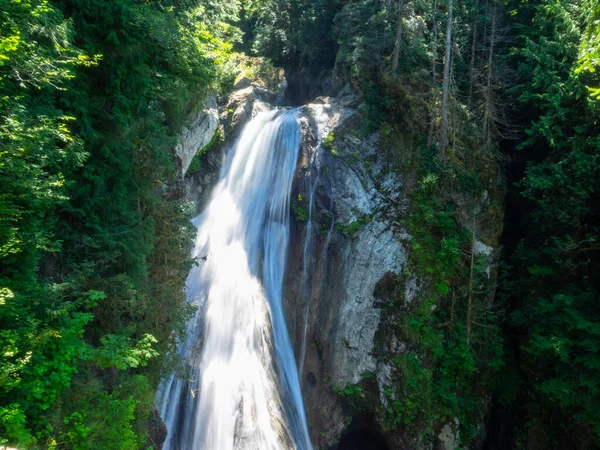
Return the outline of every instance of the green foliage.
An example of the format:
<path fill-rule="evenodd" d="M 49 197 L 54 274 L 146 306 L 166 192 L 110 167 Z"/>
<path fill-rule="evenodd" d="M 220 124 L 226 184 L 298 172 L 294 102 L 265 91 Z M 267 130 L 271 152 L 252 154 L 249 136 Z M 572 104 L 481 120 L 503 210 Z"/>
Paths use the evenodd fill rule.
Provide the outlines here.
<path fill-rule="evenodd" d="M 146 366 L 149 360 L 154 357 L 158 356 L 158 353 L 151 347 L 158 342 L 152 335 L 146 334 L 132 347 L 130 338 L 123 336 L 109 334 L 101 337 L 101 346 L 95 353 L 96 362 L 101 369 L 105 369 L 114 365 L 118 369 L 123 370 Z"/>
<path fill-rule="evenodd" d="M 81 165 L 86 157 L 80 141 L 69 132 L 68 125 L 74 118 L 52 105 L 52 98 L 72 76 L 77 65 L 89 65 L 90 59 L 68 45 L 72 29 L 59 12 L 43 1 L 29 2 L 3 2 L 2 40 L 0 44 L 0 88 L 2 92 L 0 98 L 0 268 L 5 274 L 19 272 L 25 266 L 31 271 L 35 268 L 41 252 L 54 252 L 60 249 L 60 243 L 53 239 L 52 229 L 56 220 L 55 210 L 66 200 L 66 176 L 75 168 Z"/>
<path fill-rule="evenodd" d="M 339 223 L 335 224 L 334 229 L 339 232 L 343 235 L 349 238 L 353 237 L 360 229 L 364 225 L 370 223 L 372 219 L 370 216 L 361 216 L 356 220 L 346 225 Z"/>
<path fill-rule="evenodd" d="M 331 67 L 336 55 L 336 47 L 330 29 L 330 25 L 341 3 L 336 0 L 269 0 L 259 2 L 249 16 L 250 20 L 255 24 L 253 50 L 259 54 L 269 57 L 276 65 L 286 67 L 308 66 L 320 70 L 324 67 Z"/>
<path fill-rule="evenodd" d="M 61 431 L 55 440 L 51 441 L 49 448 L 61 448 L 62 444 L 58 444 L 65 442 L 67 448 L 96 450 L 111 448 L 124 450 L 143 447 L 147 438 L 147 431 L 139 429 L 140 419 L 146 419 L 152 407 L 152 391 L 145 377 L 137 375 L 124 378 L 118 388 L 109 393 L 96 390 L 80 391 L 76 388 L 71 391 L 71 395 L 63 400 L 62 406 L 64 417 L 61 424 Z"/>
<path fill-rule="evenodd" d="M 588 72 L 591 76 L 590 82 L 588 88 L 592 97 L 600 99 L 600 75 L 596 72 L 600 67 L 600 6 L 594 0 L 588 0 L 583 3 L 583 10 L 586 17 L 586 28 L 581 41 L 578 66 L 575 70 L 576 75 L 582 72 Z"/>
<path fill-rule="evenodd" d="M 144 448 L 147 440 L 146 422 L 152 407 L 152 391 L 190 313 L 181 285 L 189 266 L 186 246 L 190 238 L 189 209 L 181 202 L 182 192 L 175 186 L 174 143 L 184 120 L 208 90 L 217 87 L 220 68 L 241 36 L 234 24 L 239 8 L 238 2 L 161 2 L 68 0 L 60 2 L 44 0 L 12 1 L 0 0 L 0 441 L 20 448 L 125 449 Z"/>
<path fill-rule="evenodd" d="M 529 410 L 527 420 L 541 445 L 563 445 L 552 441 L 564 435 L 582 448 L 592 442 L 597 446 L 600 441 L 600 409 L 600 383 L 597 376 L 600 315 L 597 306 L 598 280 L 594 274 L 600 260 L 598 251 L 600 174 L 598 160 L 600 153 L 600 108 L 597 101 L 589 97 L 586 86 L 593 81 L 595 60 L 593 55 L 594 25 L 588 21 L 588 30 L 584 33 L 584 19 L 597 13 L 591 2 L 551 1 L 536 1 L 530 6 L 536 13 L 534 25 L 513 50 L 513 57 L 519 65 L 519 83 L 515 89 L 523 106 L 531 112 L 531 125 L 525 130 L 527 135 L 520 148 L 525 152 L 539 152 L 542 156 L 529 163 L 519 187 L 531 210 L 526 217 L 527 231 L 513 255 L 503 294 L 512 307 L 511 324 L 522 338 L 521 369 L 525 371 Z M 524 20 L 531 12 L 522 7 L 516 19 Z"/>
<path fill-rule="evenodd" d="M 384 422 L 386 429 L 393 429 L 401 425 L 413 428 L 420 428 L 423 424 L 422 420 L 430 415 L 432 406 L 434 400 L 431 388 L 432 384 L 432 370 L 423 367 L 415 353 L 410 353 L 407 355 L 397 355 L 393 360 L 394 365 L 401 373 L 402 379 L 407 385 L 406 393 L 400 398 L 392 399 L 393 393 L 393 389 L 385 393 L 391 399 L 391 407 L 384 411 Z M 431 421 L 427 421 L 429 422 L 423 432 L 431 432 Z"/>
<path fill-rule="evenodd" d="M 323 146 L 326 150 L 333 151 L 334 147 L 335 136 L 334 133 L 329 133 L 323 140 Z"/>
<path fill-rule="evenodd" d="M 331 387 L 332 391 L 341 397 L 351 406 L 354 411 L 359 411 L 364 409 L 366 405 L 366 399 L 364 389 L 358 384 L 354 384 L 348 383 L 342 386 L 334 385 Z"/>
<path fill-rule="evenodd" d="M 339 49 L 336 61 L 337 66 L 346 79 L 358 81 L 359 83 L 375 81 L 379 78 L 379 69 L 383 64 L 386 55 L 391 54 L 394 45 L 392 29 L 393 25 L 388 19 L 388 13 L 385 3 L 374 0 L 361 0 L 363 1 L 350 2 L 336 15 L 334 23 L 334 31 Z"/>
<path fill-rule="evenodd" d="M 425 158 L 420 165 L 421 177 L 413 192 L 413 210 L 409 217 L 409 228 L 413 237 L 410 257 L 412 269 L 421 280 L 430 286 L 405 320 L 401 331 L 403 338 L 412 345 L 412 351 L 405 355 L 398 355 L 393 360 L 401 375 L 402 393 L 395 391 L 395 399 L 390 398 L 391 408 L 382 414 L 387 428 L 394 428 L 400 425 L 407 427 L 416 435 L 425 431 L 431 433 L 437 424 L 459 418 L 463 442 L 467 442 L 476 435 L 476 429 L 485 410 L 487 392 L 494 374 L 502 365 L 502 349 L 498 326 L 488 308 L 485 291 L 474 295 L 477 313 L 477 326 L 467 335 L 467 304 L 469 280 L 468 260 L 465 256 L 471 251 L 469 234 L 459 219 L 459 210 L 463 207 L 449 200 L 443 187 L 453 171 L 452 167 L 430 166 Z M 484 273 L 485 267 L 475 266 L 475 273 Z M 426 158 L 428 153 L 424 152 L 420 156 Z"/>
<path fill-rule="evenodd" d="M 409 218 L 410 227 L 415 237 L 412 243 L 413 256 L 415 263 L 415 267 L 424 275 L 436 274 L 436 290 L 441 294 L 447 293 L 450 285 L 460 262 L 460 243 L 465 237 L 455 217 L 456 212 L 455 205 L 438 195 L 440 188 L 440 175 L 433 173 L 427 173 L 419 182 L 414 195 L 415 209 Z"/>
<path fill-rule="evenodd" d="M 291 204 L 292 211 L 297 220 L 302 221 L 300 222 L 305 222 L 309 220 L 309 212 L 307 207 L 301 204 L 303 200 L 301 196 L 299 196 L 298 199 L 292 199 Z"/>
<path fill-rule="evenodd" d="M 134 417 L 136 402 L 132 397 L 125 400 L 119 400 L 115 394 L 110 395 L 105 392 L 88 397 L 89 409 L 75 412 L 63 420 L 65 431 L 58 437 L 67 446 L 76 450 L 112 448 L 122 450 L 137 448 L 142 444 L 131 425 Z"/>

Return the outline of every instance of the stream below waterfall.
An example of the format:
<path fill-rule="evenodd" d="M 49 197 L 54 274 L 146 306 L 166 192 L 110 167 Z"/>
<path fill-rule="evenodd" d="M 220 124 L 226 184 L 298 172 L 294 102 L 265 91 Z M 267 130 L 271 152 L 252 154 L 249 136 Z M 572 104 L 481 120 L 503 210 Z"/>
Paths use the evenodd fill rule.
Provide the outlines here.
<path fill-rule="evenodd" d="M 179 352 L 187 363 L 190 372 L 183 376 L 172 375 L 162 383 L 156 400 L 168 432 L 164 450 L 292 449 L 311 450 L 298 376 L 298 371 L 282 309 L 282 285 L 289 238 L 290 193 L 299 151 L 301 135 L 297 110 L 276 110 L 258 114 L 244 129 L 237 143 L 230 151 L 221 171 L 219 181 L 205 210 L 194 220 L 197 230 L 193 256 L 197 262 L 187 278 L 187 300 L 197 307 L 196 316 L 189 322 L 186 342 L 180 342 Z"/>

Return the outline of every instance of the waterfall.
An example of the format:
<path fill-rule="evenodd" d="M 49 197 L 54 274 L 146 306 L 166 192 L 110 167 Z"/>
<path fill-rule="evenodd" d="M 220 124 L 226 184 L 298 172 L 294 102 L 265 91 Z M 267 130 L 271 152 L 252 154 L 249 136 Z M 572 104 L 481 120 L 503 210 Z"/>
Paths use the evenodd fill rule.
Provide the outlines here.
<path fill-rule="evenodd" d="M 303 281 L 302 286 L 304 295 L 302 332 L 299 365 L 299 375 L 302 375 L 306 353 L 308 323 L 313 292 L 316 266 L 316 243 L 313 216 L 313 209 L 315 192 L 321 180 L 320 153 L 323 148 L 322 143 L 319 144 L 311 155 L 309 163 L 308 179 L 309 189 L 308 217 L 303 248 Z M 330 196 L 330 224 L 325 241 L 321 258 L 323 264 L 322 271 L 326 275 L 327 251 L 335 222 L 333 214 L 333 205 L 332 196 Z"/>
<path fill-rule="evenodd" d="M 221 170 L 220 179 L 204 212 L 194 220 L 198 230 L 193 254 L 198 264 L 190 271 L 187 281 L 187 299 L 197 307 L 196 316 L 189 322 L 186 342 L 180 342 L 179 351 L 189 366 L 186 375 L 172 375 L 162 383 L 157 398 L 158 407 L 168 430 L 164 450 L 292 449 L 311 450 L 295 360 L 282 309 L 282 286 L 289 235 L 289 214 L 290 192 L 300 145 L 300 130 L 297 110 L 278 110 L 260 114 L 247 125 Z"/>

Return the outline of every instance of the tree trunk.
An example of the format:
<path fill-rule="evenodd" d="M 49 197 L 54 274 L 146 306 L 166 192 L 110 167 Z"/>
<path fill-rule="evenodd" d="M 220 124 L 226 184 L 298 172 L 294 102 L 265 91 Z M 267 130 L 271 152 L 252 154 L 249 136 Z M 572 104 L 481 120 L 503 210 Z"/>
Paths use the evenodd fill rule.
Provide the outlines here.
<path fill-rule="evenodd" d="M 454 288 L 452 288 L 452 295 L 451 310 L 450 321 L 452 325 L 454 323 L 455 309 L 456 297 L 456 293 Z"/>
<path fill-rule="evenodd" d="M 452 26 L 453 0 L 448 0 L 448 17 L 446 35 L 446 50 L 444 64 L 444 74 L 442 90 L 442 125 L 440 146 L 439 153 L 439 158 L 444 161 L 446 157 L 446 152 L 448 145 L 448 107 L 450 84 L 450 72 L 452 43 Z"/>
<path fill-rule="evenodd" d="M 491 129 L 495 114 L 494 109 L 492 93 L 493 56 L 496 30 L 496 7 L 494 6 L 492 13 L 492 18 L 490 38 L 490 46 L 488 56 L 487 79 L 484 98 L 485 103 L 484 105 L 483 132 L 484 138 L 487 146 L 490 146 L 492 141 L 492 133 Z"/>
<path fill-rule="evenodd" d="M 474 273 L 474 258 L 475 232 L 473 227 L 472 233 L 472 237 L 470 257 L 470 276 L 469 281 L 468 302 L 467 306 L 466 329 L 466 340 L 467 346 L 470 342 L 471 326 L 472 321 L 473 295 Z M 475 223 L 475 219 L 473 219 L 473 223 Z"/>
<path fill-rule="evenodd" d="M 470 79 L 469 82 L 469 88 L 468 105 L 472 107 L 474 85 L 475 83 L 475 62 L 476 50 L 477 28 L 477 20 L 478 16 L 476 13 L 473 20 L 473 29 L 471 50 L 471 54 L 469 74 Z"/>
<path fill-rule="evenodd" d="M 432 90 L 433 94 L 432 97 L 430 125 L 427 145 L 428 147 L 432 144 L 434 137 L 436 114 L 436 100 L 437 96 L 436 89 L 436 82 L 437 44 L 438 32 L 436 15 L 437 13 L 437 0 L 434 0 L 434 4 L 432 18 L 433 39 L 432 52 Z"/>
<path fill-rule="evenodd" d="M 398 68 L 399 59 L 399 55 L 401 47 L 402 27 L 404 0 L 398 0 L 397 7 L 397 22 L 395 43 L 394 48 L 393 55 L 392 72 L 395 74 Z"/>

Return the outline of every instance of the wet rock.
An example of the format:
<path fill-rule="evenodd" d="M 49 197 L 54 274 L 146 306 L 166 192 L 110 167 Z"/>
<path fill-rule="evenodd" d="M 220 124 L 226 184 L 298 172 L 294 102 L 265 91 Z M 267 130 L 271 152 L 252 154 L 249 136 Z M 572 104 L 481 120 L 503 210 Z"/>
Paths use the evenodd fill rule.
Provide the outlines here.
<path fill-rule="evenodd" d="M 149 431 L 148 446 L 158 450 L 162 448 L 167 436 L 167 427 L 161 419 L 157 409 L 155 408 L 150 414 L 150 416 L 148 420 L 149 424 Z"/>
<path fill-rule="evenodd" d="M 403 291 L 400 283 L 390 289 L 386 280 L 403 272 L 407 262 L 406 231 L 394 224 L 406 209 L 406 199 L 402 190 L 403 176 L 390 170 L 377 133 L 360 138 L 361 120 L 353 106 L 356 96 L 344 103 L 323 96 L 302 109 L 304 137 L 292 198 L 308 207 L 311 189 L 313 193 L 312 224 L 313 240 L 307 249 L 307 223 L 298 219 L 293 224 L 284 296 L 290 332 L 297 355 L 306 354 L 301 364 L 304 397 L 308 423 L 314 443 L 321 447 L 333 446 L 338 442 L 351 413 L 331 387 L 359 383 L 368 372 L 375 375 L 374 389 L 381 391 L 390 384 L 393 368 L 377 361 L 375 354 L 375 339 L 382 313 L 376 297 L 402 297 Z M 323 139 L 329 136 L 327 145 L 322 145 Z M 332 220 L 336 226 L 331 230 Z"/>
<path fill-rule="evenodd" d="M 217 182 L 219 175 L 227 150 L 232 147 L 246 123 L 260 112 L 267 111 L 273 108 L 268 102 L 276 99 L 279 94 L 270 91 L 260 86 L 251 85 L 246 88 L 235 90 L 225 99 L 225 106 L 221 108 L 218 117 L 218 122 L 223 142 L 203 156 L 200 169 L 185 180 L 185 190 L 187 199 L 194 202 L 196 206 L 196 213 L 199 213 L 207 201 L 213 188 Z M 202 130 L 196 130 L 196 135 L 200 135 Z"/>
<path fill-rule="evenodd" d="M 272 108 L 271 104 L 276 100 L 278 94 L 259 86 L 251 85 L 245 88 L 237 90 L 231 93 L 227 101 L 220 114 L 220 120 L 226 140 L 232 141 L 238 137 L 245 124 L 251 119 L 260 111 Z M 260 104 L 259 111 L 255 108 Z"/>

